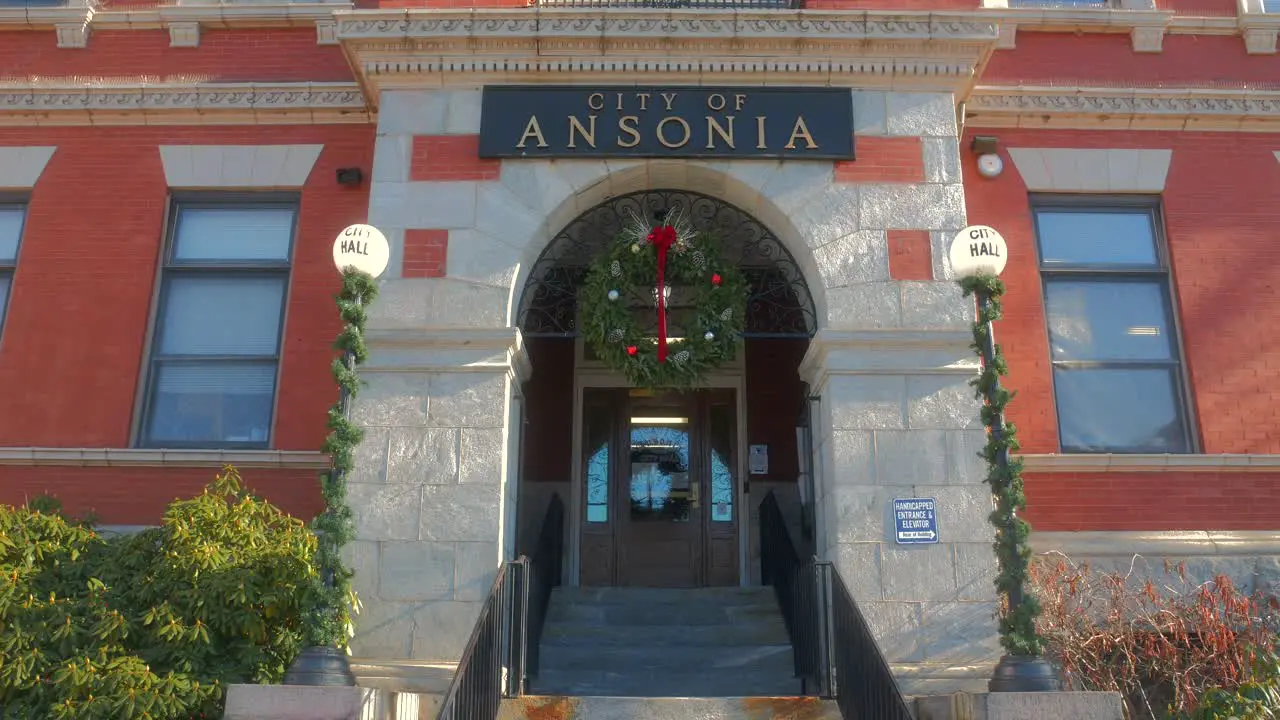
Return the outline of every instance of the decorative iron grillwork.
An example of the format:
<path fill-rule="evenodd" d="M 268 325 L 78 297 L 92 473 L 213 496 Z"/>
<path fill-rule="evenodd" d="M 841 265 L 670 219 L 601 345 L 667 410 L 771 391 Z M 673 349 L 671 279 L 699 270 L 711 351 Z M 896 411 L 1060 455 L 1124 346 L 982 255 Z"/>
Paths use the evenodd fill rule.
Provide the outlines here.
<path fill-rule="evenodd" d="M 521 298 L 519 320 L 525 336 L 576 337 L 578 291 L 591 263 L 616 240 L 633 213 L 653 223 L 657 214 L 680 208 L 696 230 L 714 234 L 721 242 L 726 259 L 737 264 L 748 279 L 750 287 L 744 336 L 749 337 L 811 337 L 816 329 L 816 313 L 813 300 L 798 265 L 780 240 L 757 220 L 732 204 L 698 192 L 671 190 L 650 190 L 619 196 L 581 214 L 553 238 L 533 266 Z"/>

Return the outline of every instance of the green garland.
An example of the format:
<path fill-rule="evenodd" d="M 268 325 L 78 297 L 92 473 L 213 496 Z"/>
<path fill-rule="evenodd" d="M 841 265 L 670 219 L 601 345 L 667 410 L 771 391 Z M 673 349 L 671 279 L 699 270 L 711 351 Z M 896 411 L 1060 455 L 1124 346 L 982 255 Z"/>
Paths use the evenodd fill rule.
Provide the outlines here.
<path fill-rule="evenodd" d="M 595 262 L 587 274 L 581 299 L 583 335 L 601 360 L 641 388 L 696 386 L 705 373 L 736 356 L 745 322 L 747 287 L 746 279 L 737 267 L 723 261 L 717 241 L 705 233 L 690 233 L 668 251 L 664 277 L 667 286 L 691 289 L 696 316 L 681 342 L 669 344 L 667 362 L 658 362 L 656 337 L 643 331 L 636 321 L 637 303 L 648 303 L 639 312 L 657 312 L 652 301 L 657 278 L 657 248 L 641 239 L 628 243 L 624 237 L 613 244 L 609 252 Z"/>
<path fill-rule="evenodd" d="M 372 276 L 349 267 L 343 272 L 342 289 L 336 300 L 344 326 L 333 346 L 343 354 L 332 362 L 332 373 L 340 391 L 340 399 L 328 412 L 328 433 L 321 450 L 330 456 L 332 467 L 322 476 L 321 487 L 326 509 L 313 521 L 313 529 L 318 535 L 317 562 L 321 573 L 312 580 L 310 591 L 314 599 L 306 645 L 344 648 L 352 635 L 351 612 L 359 605 L 351 586 L 352 571 L 346 567 L 341 557 L 341 549 L 354 538 L 353 513 L 347 502 L 346 477 L 353 467 L 355 450 L 363 438 L 363 430 L 347 418 L 347 407 L 358 391 L 360 382 L 357 367 L 367 359 L 368 352 L 364 339 L 364 330 L 367 320 L 366 306 L 376 297 L 378 288 Z"/>
<path fill-rule="evenodd" d="M 995 585 L 1005 599 L 1019 599 L 1012 611 L 1003 613 L 1000 622 L 1001 644 L 1011 655 L 1039 657 L 1044 652 L 1045 642 L 1036 630 L 1036 619 L 1041 611 L 1038 599 L 1026 589 L 1032 552 L 1028 543 L 1031 527 L 1019 515 L 1025 508 L 1026 500 L 1022 478 L 1022 460 L 1010 457 L 1010 453 L 1019 449 L 1015 425 L 1005 422 L 1005 409 L 1015 394 L 1000 386 L 999 378 L 1007 373 L 1007 366 L 999 345 L 995 343 L 993 357 L 986 357 L 986 346 L 990 340 L 991 324 L 1002 317 L 1001 297 L 1006 288 L 995 275 L 981 274 L 959 280 L 964 296 L 977 295 L 988 302 L 979 302 L 977 318 L 973 325 L 973 349 L 983 361 L 980 376 L 970 382 L 978 398 L 987 400 L 981 411 L 982 422 L 988 429 L 986 445 L 981 454 L 989 465 L 987 480 L 996 499 L 996 507 L 988 518 L 996 530 L 994 547 L 999 566 Z"/>

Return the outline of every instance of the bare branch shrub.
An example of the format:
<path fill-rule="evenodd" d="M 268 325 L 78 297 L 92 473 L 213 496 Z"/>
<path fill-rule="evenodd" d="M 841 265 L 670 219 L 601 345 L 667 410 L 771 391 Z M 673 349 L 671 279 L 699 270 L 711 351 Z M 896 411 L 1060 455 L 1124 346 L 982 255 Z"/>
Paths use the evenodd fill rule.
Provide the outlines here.
<path fill-rule="evenodd" d="M 1277 599 L 1243 592 L 1224 574 L 1200 584 L 1188 580 L 1185 565 L 1164 563 L 1163 577 L 1144 577 L 1138 570 L 1141 558 L 1135 555 L 1126 573 L 1100 572 L 1058 554 L 1039 557 L 1032 567 L 1031 582 L 1044 607 L 1038 626 L 1048 643 L 1047 655 L 1062 669 L 1070 689 L 1119 691 L 1124 699 L 1129 720 L 1165 718 L 1195 711 L 1207 691 L 1217 688 L 1232 689 L 1249 682 L 1260 655 L 1273 654 L 1277 637 Z"/>

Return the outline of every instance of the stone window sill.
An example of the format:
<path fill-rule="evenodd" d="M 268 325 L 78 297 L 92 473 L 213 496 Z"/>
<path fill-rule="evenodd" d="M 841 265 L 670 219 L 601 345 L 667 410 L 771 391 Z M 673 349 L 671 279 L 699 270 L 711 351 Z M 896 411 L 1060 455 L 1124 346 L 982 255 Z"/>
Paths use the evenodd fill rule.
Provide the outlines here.
<path fill-rule="evenodd" d="M 249 451 L 239 450 L 162 450 L 140 449 L 72 448 L 0 447 L 0 465 L 33 466 L 129 467 L 220 467 L 231 465 L 239 468 L 324 469 L 329 467 L 328 457 L 320 452 L 260 450 Z"/>
<path fill-rule="evenodd" d="M 1148 557 L 1252 556 L 1280 554 L 1280 532 L 1266 531 L 1091 531 L 1069 532 L 1033 532 L 1029 542 L 1036 554 L 1062 553 L 1070 558 L 1129 557 L 1136 555 Z"/>
<path fill-rule="evenodd" d="M 1113 472 L 1280 472 L 1280 455 L 1244 454 L 1199 455 L 1193 454 L 1026 454 L 1020 456 L 1027 472 L 1047 473 L 1088 472 L 1094 473 Z"/>

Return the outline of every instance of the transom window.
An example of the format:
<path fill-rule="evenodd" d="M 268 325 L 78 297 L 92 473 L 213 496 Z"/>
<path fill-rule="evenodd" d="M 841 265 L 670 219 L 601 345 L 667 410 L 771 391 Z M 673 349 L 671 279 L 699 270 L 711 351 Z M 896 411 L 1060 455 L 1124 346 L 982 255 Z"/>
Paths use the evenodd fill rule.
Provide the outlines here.
<path fill-rule="evenodd" d="M 1180 348 L 1173 317 L 1168 270 L 1157 205 L 1144 201 L 1083 204 L 1078 201 L 1039 197 L 1034 204 L 1061 448 L 1065 452 L 1189 453 L 1191 446 L 1183 389 Z"/>
<path fill-rule="evenodd" d="M 254 197 L 215 201 L 197 200 L 176 202 L 170 224 L 153 337 L 140 445 L 151 447 L 269 448 L 284 314 L 297 205 L 292 198 Z"/>
<path fill-rule="evenodd" d="M 25 204 L 16 202 L 0 202 L 0 335 L 2 335 L 15 271 L 19 247 L 25 222 Z"/>

